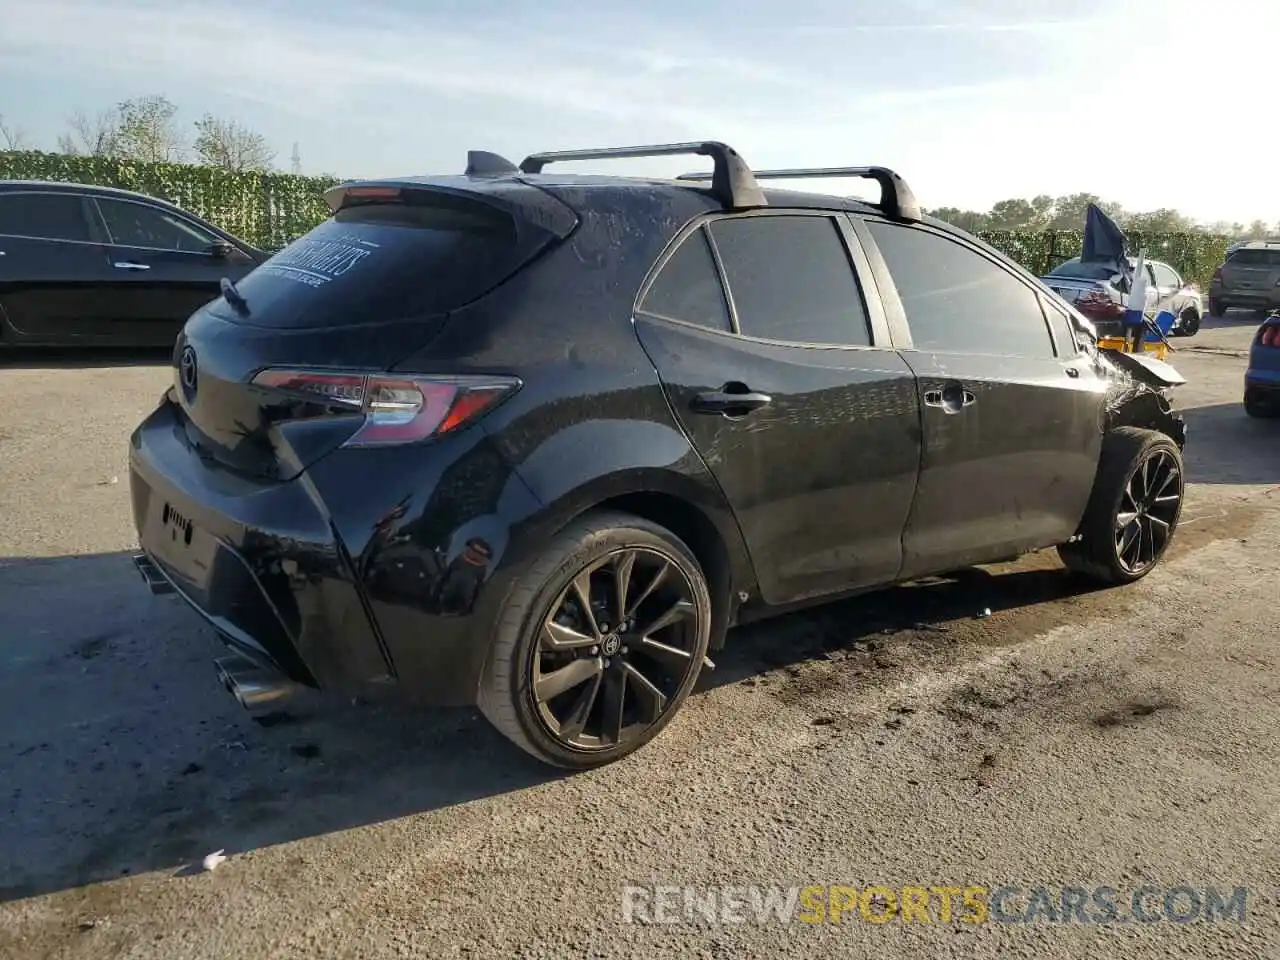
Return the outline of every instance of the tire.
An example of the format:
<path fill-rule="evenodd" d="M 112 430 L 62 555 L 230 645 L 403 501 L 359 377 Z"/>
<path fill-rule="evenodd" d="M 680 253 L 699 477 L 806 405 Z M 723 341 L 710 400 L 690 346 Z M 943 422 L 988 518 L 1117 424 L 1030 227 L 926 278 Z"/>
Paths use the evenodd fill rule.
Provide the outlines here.
<path fill-rule="evenodd" d="M 1094 486 L 1079 530 L 1080 540 L 1059 546 L 1059 555 L 1070 571 L 1099 584 L 1111 586 L 1136 582 L 1157 566 L 1175 535 L 1185 491 L 1185 474 L 1181 453 L 1171 438 L 1159 432 L 1123 426 L 1106 434 Z M 1134 518 L 1122 527 L 1122 510 Z M 1150 471 L 1147 486 L 1143 486 L 1143 467 Z M 1155 547 L 1147 558 L 1145 543 Z M 1165 500 L 1176 490 L 1176 500 Z M 1133 539 L 1135 526 L 1138 540 Z"/>
<path fill-rule="evenodd" d="M 619 512 L 598 512 L 580 518 L 555 537 L 514 586 L 499 616 L 478 697 L 481 711 L 499 732 L 544 763 L 568 769 L 586 769 L 607 764 L 634 752 L 658 735 L 679 709 L 697 681 L 708 647 L 712 607 L 706 580 L 693 552 L 669 530 L 642 518 Z M 602 618 L 619 618 L 613 584 L 626 573 L 624 630 Z M 586 585 L 596 612 L 588 619 L 583 613 L 578 585 Z M 605 715 L 616 699 L 618 723 L 606 726 Z M 649 587 L 655 573 L 665 566 L 665 579 Z"/>
<path fill-rule="evenodd" d="M 1228 308 L 1224 305 L 1220 299 L 1211 298 L 1208 303 L 1210 315 L 1214 317 L 1221 318 L 1225 317 L 1225 312 Z"/>
<path fill-rule="evenodd" d="M 1246 391 L 1243 403 L 1246 414 L 1251 417 L 1261 419 L 1273 419 L 1280 415 L 1280 405 L 1273 399 L 1260 395 L 1253 391 Z"/>
<path fill-rule="evenodd" d="M 1198 332 L 1201 325 L 1201 318 L 1199 312 L 1193 307 L 1187 307 L 1180 316 L 1180 323 L 1176 331 L 1177 335 L 1185 337 L 1194 337 Z"/>

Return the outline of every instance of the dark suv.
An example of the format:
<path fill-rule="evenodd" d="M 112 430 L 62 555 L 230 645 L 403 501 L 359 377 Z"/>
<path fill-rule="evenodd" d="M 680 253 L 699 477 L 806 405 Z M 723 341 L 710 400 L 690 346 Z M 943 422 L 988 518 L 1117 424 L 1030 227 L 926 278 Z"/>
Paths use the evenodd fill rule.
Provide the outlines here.
<path fill-rule="evenodd" d="M 327 194 L 334 216 L 191 316 L 174 351 L 174 386 L 132 436 L 131 483 L 141 571 L 155 592 L 179 591 L 235 651 L 218 663 L 223 681 L 245 705 L 268 704 L 300 684 L 355 693 L 392 689 L 433 704 L 477 704 L 506 736 L 548 763 L 581 768 L 614 760 L 648 741 L 669 721 L 736 622 L 1055 545 L 1070 568 L 1106 584 L 1135 581 L 1153 568 L 1171 541 L 1181 509 L 1183 427 L 1166 394 L 1180 378 L 1161 362 L 1097 351 L 1085 320 L 1026 271 L 969 235 L 923 216 L 906 183 L 884 167 L 752 172 L 728 146 L 712 143 L 531 155 L 518 168 L 493 154 L 472 153 L 466 175 L 342 184 Z M 551 161 L 681 154 L 710 156 L 715 173 L 662 181 L 542 173 Z M 760 188 L 762 179 L 836 174 L 878 181 L 880 204 Z"/>

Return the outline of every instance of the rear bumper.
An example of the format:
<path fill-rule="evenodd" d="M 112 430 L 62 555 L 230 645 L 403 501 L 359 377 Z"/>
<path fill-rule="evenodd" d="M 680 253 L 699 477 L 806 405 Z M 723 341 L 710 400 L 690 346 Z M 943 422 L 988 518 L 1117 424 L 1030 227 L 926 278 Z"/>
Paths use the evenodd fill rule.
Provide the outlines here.
<path fill-rule="evenodd" d="M 391 694 L 432 706 L 473 705 L 487 656 L 493 623 L 520 567 L 517 531 L 540 512 L 540 505 L 481 429 L 467 430 L 427 447 L 336 450 L 287 482 L 249 479 L 202 459 L 188 443 L 177 408 L 164 403 L 133 432 L 130 454 L 130 480 L 135 524 L 145 560 L 237 651 L 301 684 L 348 693 Z"/>
<path fill-rule="evenodd" d="M 1268 288 L 1238 289 L 1215 288 L 1211 290 L 1210 298 L 1225 306 L 1244 307 L 1251 307 L 1257 309 L 1271 308 L 1280 306 L 1280 288 L 1272 287 Z"/>
<path fill-rule="evenodd" d="M 133 513 L 141 549 L 154 568 L 231 646 L 304 685 L 350 690 L 394 678 L 395 672 L 371 621 L 326 512 L 305 482 L 259 482 L 232 475 L 202 461 L 186 443 L 173 408 L 163 404 L 133 434 L 130 453 L 130 478 Z"/>

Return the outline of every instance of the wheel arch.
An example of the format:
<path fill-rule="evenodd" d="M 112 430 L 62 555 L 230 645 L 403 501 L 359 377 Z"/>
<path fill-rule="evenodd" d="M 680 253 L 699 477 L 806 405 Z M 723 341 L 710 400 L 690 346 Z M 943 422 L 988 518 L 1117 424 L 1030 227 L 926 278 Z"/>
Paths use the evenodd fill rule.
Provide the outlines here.
<path fill-rule="evenodd" d="M 1186 428 L 1184 419 L 1176 413 L 1167 391 L 1154 389 L 1132 380 L 1127 388 L 1110 399 L 1106 408 L 1104 420 L 1104 430 L 1107 434 L 1120 427 L 1133 427 L 1157 431 L 1170 437 L 1181 450 L 1185 446 Z"/>

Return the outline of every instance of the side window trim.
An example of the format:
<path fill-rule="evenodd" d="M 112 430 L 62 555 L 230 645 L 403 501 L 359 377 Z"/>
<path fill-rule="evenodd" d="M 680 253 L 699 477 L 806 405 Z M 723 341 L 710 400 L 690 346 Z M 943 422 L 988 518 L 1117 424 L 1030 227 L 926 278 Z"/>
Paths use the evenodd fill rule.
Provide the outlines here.
<path fill-rule="evenodd" d="M 722 255 L 710 227 L 713 218 L 708 218 L 700 223 L 698 229 L 702 234 L 711 252 L 712 258 L 721 290 L 727 306 L 732 334 L 740 337 L 743 336 L 739 319 L 739 315 L 732 289 L 729 283 Z"/>
<path fill-rule="evenodd" d="M 1033 283 L 1008 267 L 979 247 L 926 224 L 899 225 L 885 219 L 895 229 L 915 230 L 932 235 L 945 242 L 950 242 L 982 258 L 1021 284 L 1036 297 L 1037 303 L 1041 300 L 1041 292 Z M 895 284 L 881 253 L 866 225 L 867 214 L 851 215 L 869 250 L 874 250 L 880 266 L 883 270 L 883 277 L 888 289 L 892 291 L 892 301 L 907 328 L 909 338 L 909 325 Z M 1050 344 L 1057 344 L 1046 313 L 1041 305 L 1041 318 L 1049 337 Z M 912 341 L 910 346 L 899 346 L 901 350 L 917 350 Z M 997 352 L 983 355 L 1005 356 Z M 980 355 L 981 351 L 974 351 L 975 355 Z"/>
<path fill-rule="evenodd" d="M 1048 324 L 1056 355 L 1061 360 L 1065 362 L 1075 361 L 1080 352 L 1080 345 L 1073 336 L 1066 344 L 1059 343 L 1060 326 L 1050 320 L 1050 311 L 1060 314 L 1068 330 L 1074 330 L 1074 324 L 1069 314 L 1061 310 L 1045 296 L 1037 291 L 1037 297 L 1043 314 Z"/>

